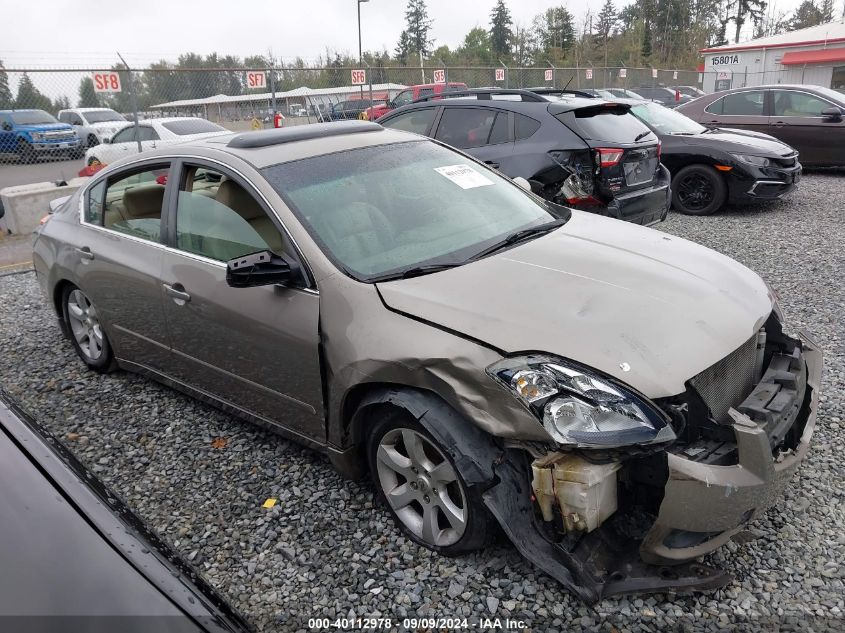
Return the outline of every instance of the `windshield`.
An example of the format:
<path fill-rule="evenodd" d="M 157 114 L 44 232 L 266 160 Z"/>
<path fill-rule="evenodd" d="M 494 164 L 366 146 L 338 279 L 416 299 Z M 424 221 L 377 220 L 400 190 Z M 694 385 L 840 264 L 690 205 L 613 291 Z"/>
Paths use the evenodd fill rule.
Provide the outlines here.
<path fill-rule="evenodd" d="M 682 114 L 652 102 L 645 102 L 633 105 L 630 110 L 634 115 L 661 134 L 671 134 L 694 135 L 703 133 L 706 129 L 691 119 Z"/>
<path fill-rule="evenodd" d="M 843 105 L 843 91 L 845 91 L 845 88 L 841 88 L 837 90 L 820 86 L 813 86 L 813 90 L 817 92 L 820 96 L 825 97 L 834 101 L 841 106 Z"/>
<path fill-rule="evenodd" d="M 204 133 L 219 132 L 226 132 L 226 129 L 209 121 L 201 119 L 187 119 L 162 123 L 162 126 L 171 132 L 178 135 L 188 135 Z"/>
<path fill-rule="evenodd" d="M 52 115 L 42 110 L 33 110 L 31 111 L 21 111 L 9 113 L 13 122 L 17 125 L 30 125 L 53 124 L 58 122 Z"/>
<path fill-rule="evenodd" d="M 264 176 L 285 200 L 314 239 L 334 262 L 351 276 L 364 281 L 426 265 L 462 263 L 512 232 L 558 219 L 546 207 L 513 183 L 457 153 L 430 141 L 424 140 L 356 149 L 268 167 L 262 170 Z"/>
<path fill-rule="evenodd" d="M 126 122 L 126 119 L 116 112 L 112 110 L 97 110 L 99 111 L 84 112 L 82 114 L 86 120 L 90 123 L 109 122 L 113 121 Z"/>

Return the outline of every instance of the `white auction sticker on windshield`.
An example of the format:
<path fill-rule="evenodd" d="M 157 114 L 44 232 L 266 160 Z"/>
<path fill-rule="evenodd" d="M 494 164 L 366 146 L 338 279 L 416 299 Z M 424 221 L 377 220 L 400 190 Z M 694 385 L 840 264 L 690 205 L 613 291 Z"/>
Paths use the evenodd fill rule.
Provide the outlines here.
<path fill-rule="evenodd" d="M 470 165 L 464 164 L 447 166 L 435 168 L 436 171 L 464 189 L 468 189 L 495 184 L 494 182 L 475 170 Z"/>

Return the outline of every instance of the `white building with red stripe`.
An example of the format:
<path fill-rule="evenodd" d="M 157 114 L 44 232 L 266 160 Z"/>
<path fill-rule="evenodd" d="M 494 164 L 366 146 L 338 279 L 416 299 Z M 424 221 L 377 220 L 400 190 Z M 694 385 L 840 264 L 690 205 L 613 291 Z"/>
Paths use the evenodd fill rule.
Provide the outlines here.
<path fill-rule="evenodd" d="M 814 84 L 845 91 L 845 23 L 842 20 L 740 43 L 699 50 L 704 59 L 703 70 L 703 89 L 707 92 L 739 87 L 781 83 L 788 84 Z"/>

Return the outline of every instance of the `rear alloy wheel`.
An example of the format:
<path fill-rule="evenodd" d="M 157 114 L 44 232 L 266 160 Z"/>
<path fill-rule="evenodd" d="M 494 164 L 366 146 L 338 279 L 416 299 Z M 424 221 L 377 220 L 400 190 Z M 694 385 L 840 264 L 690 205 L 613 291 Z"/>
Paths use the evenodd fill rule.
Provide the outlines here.
<path fill-rule="evenodd" d="M 62 304 L 66 323 L 76 352 L 89 368 L 99 372 L 106 372 L 111 370 L 116 366 L 110 344 L 104 331 L 96 308 L 87 296 L 78 288 L 71 286 L 67 286 L 64 291 Z"/>
<path fill-rule="evenodd" d="M 689 215 L 709 215 L 719 210 L 724 206 L 727 196 L 727 187 L 725 181 L 712 167 L 705 165 L 690 165 L 680 170 L 672 180 L 673 206 L 676 210 Z"/>
<path fill-rule="evenodd" d="M 414 541 L 444 555 L 454 555 L 478 549 L 487 542 L 489 513 L 478 495 L 468 488 L 452 462 L 430 434 L 409 416 L 398 414 L 384 420 L 373 429 L 368 448 L 368 454 L 372 476 L 382 498 L 402 530 Z"/>

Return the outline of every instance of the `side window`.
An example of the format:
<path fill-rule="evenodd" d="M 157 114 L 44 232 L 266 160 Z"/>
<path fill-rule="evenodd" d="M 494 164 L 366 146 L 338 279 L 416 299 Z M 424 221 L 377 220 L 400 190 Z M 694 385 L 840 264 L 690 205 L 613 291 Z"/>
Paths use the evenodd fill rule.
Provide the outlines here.
<path fill-rule="evenodd" d="M 84 212 L 84 221 L 101 227 L 103 223 L 103 194 L 105 190 L 106 181 L 102 180 L 88 190 L 87 195 L 86 204 Z"/>
<path fill-rule="evenodd" d="M 161 242 L 161 219 L 165 188 L 169 165 L 161 165 L 137 171 L 127 176 L 118 175 L 110 179 L 106 187 L 103 209 L 104 227 L 118 232 L 156 242 Z"/>
<path fill-rule="evenodd" d="M 70 113 L 66 112 L 60 112 L 58 116 L 58 120 L 61 122 L 65 123 L 69 123 L 70 121 Z"/>
<path fill-rule="evenodd" d="M 415 133 L 425 135 L 433 122 L 436 114 L 436 108 L 432 107 L 412 111 L 397 116 L 386 123 L 387 127 Z"/>
<path fill-rule="evenodd" d="M 139 126 L 138 131 L 138 136 L 139 140 L 144 141 L 150 141 L 159 140 L 159 135 L 152 127 L 148 126 Z"/>
<path fill-rule="evenodd" d="M 510 140 L 510 136 L 508 120 L 508 114 L 504 112 L 499 112 L 496 116 L 488 141 L 490 145 L 507 142 Z"/>
<path fill-rule="evenodd" d="M 135 127 L 136 126 L 132 125 L 116 133 L 112 139 L 112 144 L 119 143 L 127 142 L 131 142 L 135 141 Z"/>
<path fill-rule="evenodd" d="M 281 253 L 287 251 L 282 235 L 255 197 L 237 182 L 210 168 L 187 166 L 178 196 L 176 215 L 176 246 L 181 250 L 223 262 L 240 256 L 265 250 Z"/>
<path fill-rule="evenodd" d="M 762 116 L 764 109 L 764 91 L 747 91 L 727 95 L 717 102 L 708 106 L 707 111 L 714 114 L 742 116 Z"/>
<path fill-rule="evenodd" d="M 70 124 L 75 125 L 83 126 L 85 123 L 80 116 L 76 114 L 72 114 L 71 117 Z"/>
<path fill-rule="evenodd" d="M 437 131 L 436 138 L 456 148 L 464 149 L 478 147 L 486 145 L 491 133 L 496 111 L 477 108 L 445 108 Z"/>
<path fill-rule="evenodd" d="M 434 92 L 433 88 L 422 88 L 419 90 L 419 94 L 417 98 L 421 98 L 426 97 L 433 94 Z"/>
<path fill-rule="evenodd" d="M 541 123 L 529 117 L 519 114 L 515 114 L 515 139 L 520 140 L 525 139 L 530 137 L 541 127 Z"/>
<path fill-rule="evenodd" d="M 781 90 L 773 90 L 774 104 L 773 116 L 820 117 L 822 110 L 831 106 L 830 103 L 812 95 L 804 92 Z"/>
<path fill-rule="evenodd" d="M 408 103 L 412 100 L 412 92 L 408 90 L 401 92 L 393 99 L 393 105 L 397 108 Z"/>

